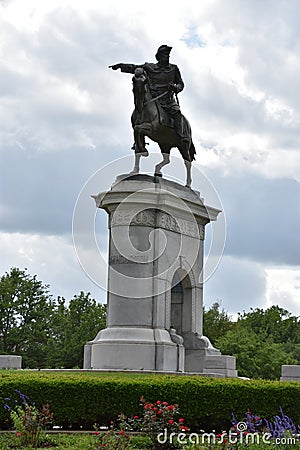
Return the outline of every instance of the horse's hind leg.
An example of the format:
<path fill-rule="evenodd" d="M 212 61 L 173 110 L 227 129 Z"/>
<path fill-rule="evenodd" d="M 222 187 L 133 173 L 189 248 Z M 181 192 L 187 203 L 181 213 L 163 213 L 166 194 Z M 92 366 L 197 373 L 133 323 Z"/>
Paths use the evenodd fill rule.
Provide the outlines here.
<path fill-rule="evenodd" d="M 191 187 L 192 180 L 191 177 L 191 168 L 192 164 L 191 161 L 185 160 L 184 161 L 186 168 L 186 187 Z"/>
<path fill-rule="evenodd" d="M 162 167 L 170 163 L 170 154 L 168 153 L 163 153 L 163 159 L 160 163 L 155 166 L 155 176 L 162 176 L 161 171 Z"/>

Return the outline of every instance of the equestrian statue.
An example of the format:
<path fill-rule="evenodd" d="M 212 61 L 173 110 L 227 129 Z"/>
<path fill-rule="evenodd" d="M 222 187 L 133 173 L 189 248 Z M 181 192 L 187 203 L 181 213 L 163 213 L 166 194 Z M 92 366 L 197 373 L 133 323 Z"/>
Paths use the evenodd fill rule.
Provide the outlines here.
<path fill-rule="evenodd" d="M 140 160 L 141 156 L 148 156 L 145 141 L 145 136 L 158 143 L 164 159 L 155 166 L 155 176 L 162 176 L 161 169 L 170 162 L 170 150 L 174 147 L 178 148 L 186 166 L 186 186 L 191 187 L 191 165 L 196 153 L 192 138 L 190 125 L 186 118 L 181 113 L 177 95 L 185 87 L 178 66 L 168 63 L 172 47 L 165 45 L 160 45 L 155 56 L 158 63 L 145 63 L 140 65 L 120 63 L 108 66 L 114 70 L 121 69 L 121 72 L 134 74 L 133 78 L 134 110 L 131 117 L 131 121 L 134 132 L 135 165 L 132 173 L 139 173 Z"/>

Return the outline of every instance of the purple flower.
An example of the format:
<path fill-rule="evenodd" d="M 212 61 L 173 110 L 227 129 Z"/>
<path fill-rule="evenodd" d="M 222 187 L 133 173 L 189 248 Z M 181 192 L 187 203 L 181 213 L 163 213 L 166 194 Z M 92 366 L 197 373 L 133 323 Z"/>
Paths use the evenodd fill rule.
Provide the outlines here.
<path fill-rule="evenodd" d="M 15 390 L 19 395 L 23 404 L 26 405 L 29 400 L 29 397 L 27 396 L 17 389 Z"/>

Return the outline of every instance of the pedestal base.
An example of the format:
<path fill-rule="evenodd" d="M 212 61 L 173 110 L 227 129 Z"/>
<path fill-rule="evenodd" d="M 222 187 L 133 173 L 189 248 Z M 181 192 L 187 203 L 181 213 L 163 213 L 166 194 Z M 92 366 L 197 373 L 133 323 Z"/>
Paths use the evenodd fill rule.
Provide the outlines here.
<path fill-rule="evenodd" d="M 84 360 L 84 369 L 135 370 L 168 371 L 184 371 L 184 350 L 183 345 L 172 342 L 170 335 L 166 330 L 128 327 L 117 328 L 117 326 L 100 331 L 94 341 L 87 343 L 85 347 Z"/>
<path fill-rule="evenodd" d="M 200 336 L 194 333 L 190 333 L 184 336 L 185 358 L 185 372 L 196 372 L 206 374 L 218 374 L 225 377 L 237 377 L 238 375 L 236 369 L 236 358 L 231 356 L 223 355 L 221 353 L 218 349 L 214 348 L 209 340 L 206 336 Z"/>

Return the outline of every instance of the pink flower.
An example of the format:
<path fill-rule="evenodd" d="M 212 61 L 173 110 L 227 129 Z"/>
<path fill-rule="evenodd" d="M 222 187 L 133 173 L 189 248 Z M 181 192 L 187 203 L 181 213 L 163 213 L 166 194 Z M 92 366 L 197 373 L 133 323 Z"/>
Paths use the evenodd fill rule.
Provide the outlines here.
<path fill-rule="evenodd" d="M 161 415 L 162 413 L 161 409 L 160 411 L 159 409 L 157 412 L 157 415 Z"/>
<path fill-rule="evenodd" d="M 158 405 L 162 404 L 161 403 L 161 401 L 159 400 L 155 403 Z"/>
<path fill-rule="evenodd" d="M 120 430 L 118 434 L 120 435 L 124 435 L 124 430 Z"/>
<path fill-rule="evenodd" d="M 184 418 L 179 418 L 178 422 L 181 423 L 185 422 L 184 421 Z"/>
<path fill-rule="evenodd" d="M 16 435 L 16 437 L 19 437 L 23 434 L 21 432 L 17 432 Z"/>
<path fill-rule="evenodd" d="M 172 411 L 174 410 L 174 406 L 173 405 L 169 405 L 168 408 L 171 412 Z"/>
<path fill-rule="evenodd" d="M 164 406 L 168 405 L 168 402 L 164 402 L 162 403 Z"/>
<path fill-rule="evenodd" d="M 137 415 L 136 415 L 132 418 L 137 419 L 140 417 Z"/>
<path fill-rule="evenodd" d="M 169 421 L 168 419 L 168 422 L 171 426 L 174 422 L 174 420 L 170 419 Z"/>

